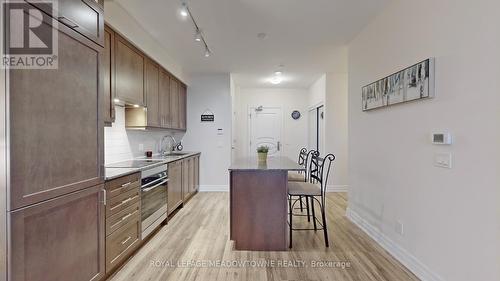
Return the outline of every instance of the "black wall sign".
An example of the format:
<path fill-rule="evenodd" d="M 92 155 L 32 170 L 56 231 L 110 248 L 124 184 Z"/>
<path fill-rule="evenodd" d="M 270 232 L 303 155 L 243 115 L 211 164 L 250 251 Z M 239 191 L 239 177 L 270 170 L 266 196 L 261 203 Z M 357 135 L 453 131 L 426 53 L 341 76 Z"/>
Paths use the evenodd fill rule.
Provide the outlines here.
<path fill-rule="evenodd" d="M 201 122 L 214 122 L 214 115 L 212 114 L 202 114 L 201 117 Z"/>

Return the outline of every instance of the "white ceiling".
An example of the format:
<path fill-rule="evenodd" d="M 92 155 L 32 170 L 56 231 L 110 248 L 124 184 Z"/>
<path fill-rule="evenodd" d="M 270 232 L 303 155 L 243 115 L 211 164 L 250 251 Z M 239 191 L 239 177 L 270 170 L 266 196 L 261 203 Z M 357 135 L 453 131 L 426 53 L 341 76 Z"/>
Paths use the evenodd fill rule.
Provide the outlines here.
<path fill-rule="evenodd" d="M 188 5 L 204 34 L 208 44 L 213 53 L 211 57 L 205 59 L 202 44 L 194 42 L 194 29 L 189 20 L 181 20 L 178 12 L 181 4 L 181 0 L 115 0 L 163 45 L 170 56 L 175 57 L 186 73 L 233 73 L 236 84 L 245 87 L 263 87 L 272 86 L 266 79 L 270 78 L 280 64 L 284 65 L 283 71 L 285 80 L 279 87 L 307 87 L 324 72 L 331 68 L 332 61 L 327 59 L 332 50 L 347 43 L 368 23 L 377 15 L 390 0 L 202 0 L 189 0 Z M 268 36 L 263 40 L 258 38 L 257 33 L 265 32 Z"/>

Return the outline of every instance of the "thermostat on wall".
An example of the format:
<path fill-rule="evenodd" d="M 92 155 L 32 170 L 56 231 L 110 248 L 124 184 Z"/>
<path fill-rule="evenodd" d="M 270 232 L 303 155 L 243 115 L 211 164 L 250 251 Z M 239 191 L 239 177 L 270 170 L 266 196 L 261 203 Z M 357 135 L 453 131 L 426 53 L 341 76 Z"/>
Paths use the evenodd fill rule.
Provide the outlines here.
<path fill-rule="evenodd" d="M 451 145 L 452 143 L 452 137 L 450 133 L 433 133 L 432 136 L 432 142 L 433 144 L 446 145 Z"/>

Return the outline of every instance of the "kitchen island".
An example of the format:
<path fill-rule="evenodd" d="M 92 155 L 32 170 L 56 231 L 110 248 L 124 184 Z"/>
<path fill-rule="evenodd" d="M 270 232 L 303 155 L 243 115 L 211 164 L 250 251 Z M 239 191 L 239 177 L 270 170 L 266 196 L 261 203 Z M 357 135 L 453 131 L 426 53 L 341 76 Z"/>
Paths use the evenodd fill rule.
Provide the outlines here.
<path fill-rule="evenodd" d="M 284 251 L 288 249 L 288 234 L 287 219 L 288 171 L 304 171 L 304 167 L 299 165 L 294 161 L 286 157 L 269 157 L 265 163 L 258 162 L 257 158 L 242 158 L 234 161 L 229 169 L 230 173 L 230 239 L 234 241 L 235 250 L 272 251 Z"/>

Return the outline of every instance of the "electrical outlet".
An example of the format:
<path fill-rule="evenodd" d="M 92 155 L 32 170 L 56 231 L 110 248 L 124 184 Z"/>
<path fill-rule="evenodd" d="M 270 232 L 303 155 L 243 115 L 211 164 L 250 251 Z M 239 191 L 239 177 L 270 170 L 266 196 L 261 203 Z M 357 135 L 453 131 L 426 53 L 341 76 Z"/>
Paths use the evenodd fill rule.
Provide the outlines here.
<path fill-rule="evenodd" d="M 402 222 L 398 221 L 396 221 L 396 229 L 395 229 L 398 234 L 403 235 L 404 235 L 404 226 Z"/>
<path fill-rule="evenodd" d="M 144 144 L 140 143 L 142 144 L 138 144 L 140 145 L 138 147 L 139 151 L 144 151 Z"/>

